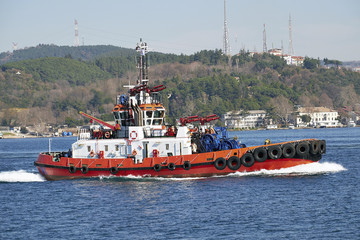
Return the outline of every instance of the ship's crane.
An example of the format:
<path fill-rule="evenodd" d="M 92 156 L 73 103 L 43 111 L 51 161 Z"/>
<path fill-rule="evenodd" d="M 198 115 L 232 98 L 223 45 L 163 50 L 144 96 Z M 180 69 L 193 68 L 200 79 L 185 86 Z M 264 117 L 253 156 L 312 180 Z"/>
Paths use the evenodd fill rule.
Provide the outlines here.
<path fill-rule="evenodd" d="M 208 122 L 210 122 L 218 119 L 221 117 L 219 117 L 215 114 L 211 115 L 209 115 L 205 117 L 199 117 L 198 115 L 194 116 L 187 117 L 183 118 L 180 118 L 180 122 L 182 126 L 184 126 L 188 123 L 200 121 L 200 124 L 203 125 Z"/>

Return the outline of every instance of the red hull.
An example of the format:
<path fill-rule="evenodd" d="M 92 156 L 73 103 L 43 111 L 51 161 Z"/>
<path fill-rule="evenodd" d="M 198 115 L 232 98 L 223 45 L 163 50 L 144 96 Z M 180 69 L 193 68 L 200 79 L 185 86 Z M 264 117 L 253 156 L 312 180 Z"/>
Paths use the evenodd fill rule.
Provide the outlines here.
<path fill-rule="evenodd" d="M 206 153 L 178 156 L 149 158 L 145 158 L 142 163 L 134 163 L 133 158 L 121 159 L 89 158 L 78 159 L 63 157 L 54 160 L 53 156 L 46 153 L 41 153 L 35 163 L 40 173 L 48 180 L 73 179 L 106 176 L 139 176 L 175 178 L 192 177 L 205 177 L 217 175 L 224 175 L 236 172 L 249 172 L 263 170 L 273 170 L 311 163 L 321 159 L 321 154 L 308 154 L 302 157 L 296 156 L 289 158 L 267 159 L 263 162 L 255 161 L 247 167 L 242 164 L 235 170 L 229 169 L 229 158 L 234 156 L 238 159 L 247 152 L 257 147 L 245 148 Z M 218 158 L 222 158 L 224 166 L 217 164 Z M 218 168 L 225 168 L 220 170 Z"/>

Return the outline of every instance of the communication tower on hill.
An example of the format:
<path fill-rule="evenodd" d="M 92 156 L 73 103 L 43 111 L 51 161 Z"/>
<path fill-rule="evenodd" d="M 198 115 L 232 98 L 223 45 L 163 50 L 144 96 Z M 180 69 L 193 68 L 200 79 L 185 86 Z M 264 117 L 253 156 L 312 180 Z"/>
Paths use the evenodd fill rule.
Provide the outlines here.
<path fill-rule="evenodd" d="M 79 42 L 78 27 L 78 23 L 76 19 L 75 20 L 75 45 L 76 47 L 79 46 Z"/>
<path fill-rule="evenodd" d="M 266 36 L 266 32 L 265 25 L 264 23 L 263 37 L 263 52 L 266 53 L 267 51 Z"/>
<path fill-rule="evenodd" d="M 292 56 L 294 55 L 294 51 L 292 41 L 292 25 L 291 20 L 291 16 L 289 13 L 289 44 L 288 55 Z"/>
<path fill-rule="evenodd" d="M 18 43 L 14 43 L 13 41 L 13 49 L 14 51 L 18 49 Z"/>
<path fill-rule="evenodd" d="M 223 47 L 223 53 L 228 56 L 231 56 L 230 49 L 229 38 L 228 34 L 229 36 L 228 30 L 226 16 L 226 0 L 224 0 L 224 30 Z"/>

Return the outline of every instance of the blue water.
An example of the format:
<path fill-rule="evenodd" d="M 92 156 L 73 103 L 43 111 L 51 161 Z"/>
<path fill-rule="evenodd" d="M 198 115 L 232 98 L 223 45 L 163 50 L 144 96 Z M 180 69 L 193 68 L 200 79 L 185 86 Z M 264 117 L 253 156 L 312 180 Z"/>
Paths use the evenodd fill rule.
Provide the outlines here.
<path fill-rule="evenodd" d="M 360 173 L 359 169 L 360 153 L 360 128 L 334 129 L 279 130 L 231 132 L 231 136 L 236 136 L 248 145 L 262 144 L 267 137 L 273 142 L 310 138 L 327 139 L 327 153 L 320 162 L 282 170 L 247 173 L 237 173 L 222 177 L 179 179 L 155 179 L 130 177 L 126 178 L 98 178 L 83 180 L 46 181 L 38 173 L 33 164 L 39 151 L 48 151 L 48 139 L 0 139 L 0 239 L 199 239 L 360 239 Z M 75 138 L 53 138 L 51 144 L 52 150 L 68 150 Z"/>

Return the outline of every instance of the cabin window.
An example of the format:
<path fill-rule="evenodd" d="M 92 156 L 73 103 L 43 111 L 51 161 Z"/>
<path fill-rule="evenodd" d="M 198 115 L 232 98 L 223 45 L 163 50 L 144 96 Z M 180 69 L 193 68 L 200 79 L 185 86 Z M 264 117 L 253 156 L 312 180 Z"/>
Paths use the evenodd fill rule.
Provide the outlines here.
<path fill-rule="evenodd" d="M 152 116 L 152 111 L 146 111 L 146 116 L 147 118 L 151 118 Z"/>
<path fill-rule="evenodd" d="M 161 125 L 162 120 L 160 119 L 154 119 L 153 124 L 154 125 Z"/>
<path fill-rule="evenodd" d="M 115 150 L 118 151 L 119 151 L 119 145 L 115 145 Z"/>
<path fill-rule="evenodd" d="M 169 144 L 166 144 L 166 150 L 169 150 Z"/>
<path fill-rule="evenodd" d="M 119 119 L 120 117 L 120 116 L 119 112 L 114 112 L 114 115 L 115 119 Z"/>
<path fill-rule="evenodd" d="M 105 145 L 105 151 L 108 151 L 108 145 Z"/>
<path fill-rule="evenodd" d="M 155 112 L 154 110 L 154 118 L 163 118 L 164 114 L 164 111 L 160 111 L 156 110 Z"/>
<path fill-rule="evenodd" d="M 126 153 L 126 146 L 124 145 L 122 145 L 120 151 L 121 154 L 125 155 Z"/>
<path fill-rule="evenodd" d="M 151 119 L 149 119 L 146 121 L 146 125 L 151 125 Z"/>
<path fill-rule="evenodd" d="M 91 151 L 91 146 L 87 146 L 88 153 L 89 152 Z"/>

